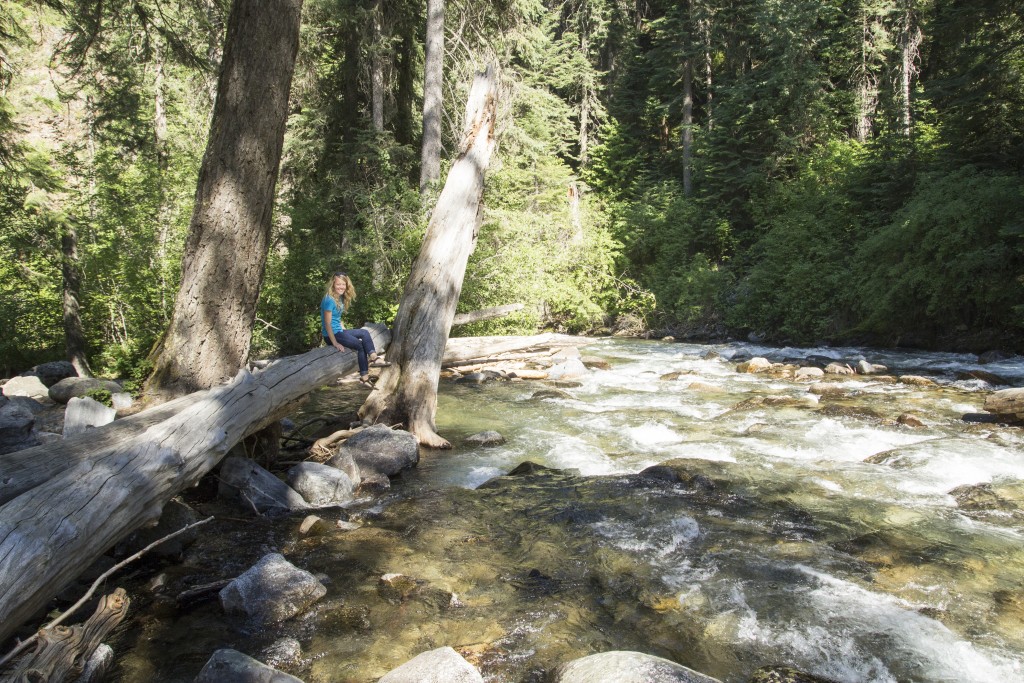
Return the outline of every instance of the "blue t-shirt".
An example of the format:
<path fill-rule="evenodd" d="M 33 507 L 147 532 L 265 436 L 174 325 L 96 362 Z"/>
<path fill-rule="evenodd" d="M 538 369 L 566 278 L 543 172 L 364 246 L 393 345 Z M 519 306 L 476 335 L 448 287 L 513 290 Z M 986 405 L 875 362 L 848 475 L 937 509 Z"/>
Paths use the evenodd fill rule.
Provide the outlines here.
<path fill-rule="evenodd" d="M 332 330 L 336 335 L 344 330 L 341 320 L 344 309 L 344 304 L 339 307 L 337 302 L 329 295 L 325 295 L 320 306 L 321 328 L 323 336 L 327 338 L 328 336 L 324 321 L 326 311 L 331 311 L 331 324 Z"/>

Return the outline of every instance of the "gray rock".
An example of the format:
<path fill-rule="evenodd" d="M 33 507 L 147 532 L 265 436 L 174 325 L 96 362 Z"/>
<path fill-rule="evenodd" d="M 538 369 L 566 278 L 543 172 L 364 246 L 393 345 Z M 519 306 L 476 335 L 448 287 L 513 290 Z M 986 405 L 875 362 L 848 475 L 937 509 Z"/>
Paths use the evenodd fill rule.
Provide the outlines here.
<path fill-rule="evenodd" d="M 482 683 L 483 678 L 477 670 L 451 647 L 444 647 L 422 653 L 378 679 L 378 683 Z"/>
<path fill-rule="evenodd" d="M 199 515 L 192 507 L 177 499 L 171 499 L 165 506 L 156 525 L 138 530 L 116 545 L 114 552 L 116 556 L 126 556 L 134 553 L 154 542 L 199 521 Z M 179 558 L 186 548 L 198 538 L 199 530 L 190 530 L 158 545 L 150 550 L 149 554 L 161 557 Z"/>
<path fill-rule="evenodd" d="M 263 661 L 272 666 L 296 662 L 302 657 L 302 650 L 300 642 L 293 638 L 286 637 L 278 640 L 261 652 L 260 656 Z"/>
<path fill-rule="evenodd" d="M 48 397 L 48 389 L 38 377 L 34 376 L 20 376 L 9 379 L 3 386 L 3 392 L 6 397 L 21 396 L 25 396 L 37 399 L 44 399 Z"/>
<path fill-rule="evenodd" d="M 303 462 L 288 470 L 288 482 L 310 505 L 317 506 L 342 505 L 353 500 L 358 481 L 353 481 L 345 471 L 331 466 L 314 462 Z"/>
<path fill-rule="evenodd" d="M 35 423 L 35 418 L 29 410 L 13 402 L 5 402 L 0 408 L 0 455 L 9 453 L 39 445 L 39 441 L 33 432 L 33 427 Z"/>
<path fill-rule="evenodd" d="M 375 425 L 365 429 L 346 440 L 338 449 L 335 455 L 326 464 L 344 470 L 350 461 L 358 468 L 359 477 L 362 482 L 396 475 L 405 469 L 416 465 L 419 460 L 419 451 L 416 439 L 409 432 L 391 429 L 382 425 Z"/>
<path fill-rule="evenodd" d="M 259 562 L 223 588 L 218 595 L 225 612 L 244 614 L 263 625 L 280 622 L 299 614 L 326 594 L 326 587 L 310 573 L 294 566 L 278 553 L 272 553 L 263 557 Z"/>
<path fill-rule="evenodd" d="M 113 408 L 119 412 L 130 409 L 133 404 L 133 399 L 130 393 L 123 392 L 116 392 L 111 394 L 111 400 Z"/>
<path fill-rule="evenodd" d="M 99 427 L 113 422 L 116 417 L 116 411 L 89 397 L 74 397 L 68 401 L 65 414 L 63 434 L 65 438 L 82 433 L 92 428 Z"/>
<path fill-rule="evenodd" d="M 476 445 L 481 445 L 485 446 L 494 445 L 499 445 L 505 443 L 505 438 L 497 431 L 490 430 L 474 434 L 466 438 L 466 442 Z"/>
<path fill-rule="evenodd" d="M 669 660 L 637 652 L 621 651 L 611 651 L 580 658 L 560 667 L 557 671 L 554 679 L 555 683 L 593 683 L 597 681 L 604 683 L 721 683 L 718 679 L 712 678 Z"/>
<path fill-rule="evenodd" d="M 55 361 L 41 364 L 40 364 L 21 374 L 23 376 L 37 376 L 46 387 L 50 387 L 62 380 L 71 377 L 77 377 L 78 373 L 72 364 L 67 361 Z"/>
<path fill-rule="evenodd" d="M 237 501 L 243 506 L 250 509 L 254 508 L 259 513 L 279 514 L 297 510 L 303 510 L 309 507 L 305 500 L 285 483 L 253 461 L 245 458 L 226 457 L 221 465 L 219 480 L 219 495 Z"/>
<path fill-rule="evenodd" d="M 578 358 L 570 358 L 564 362 L 552 367 L 548 370 L 548 379 L 571 379 L 583 377 L 588 373 L 587 369 L 583 362 Z"/>
<path fill-rule="evenodd" d="M 853 368 L 851 368 L 848 364 L 839 362 L 832 362 L 827 365 L 824 370 L 824 374 L 845 375 L 852 375 L 856 374 Z"/>
<path fill-rule="evenodd" d="M 48 394 L 51 399 L 58 403 L 68 403 L 71 398 L 81 397 L 93 391 L 99 390 L 113 393 L 122 393 L 123 389 L 117 382 L 93 378 L 71 377 L 59 381 L 49 388 Z"/>
<path fill-rule="evenodd" d="M 795 375 L 795 379 L 799 381 L 802 380 L 816 380 L 822 378 L 824 375 L 824 371 L 819 368 L 811 366 L 803 367 L 796 370 Z"/>
<path fill-rule="evenodd" d="M 35 398 L 24 396 L 14 396 L 4 400 L 9 400 L 11 404 L 17 405 L 27 409 L 33 415 L 38 415 L 49 408 L 55 405 L 46 398 L 46 405 Z"/>
<path fill-rule="evenodd" d="M 299 679 L 277 670 L 230 648 L 216 651 L 211 657 L 195 679 L 194 683 L 304 683 Z"/>

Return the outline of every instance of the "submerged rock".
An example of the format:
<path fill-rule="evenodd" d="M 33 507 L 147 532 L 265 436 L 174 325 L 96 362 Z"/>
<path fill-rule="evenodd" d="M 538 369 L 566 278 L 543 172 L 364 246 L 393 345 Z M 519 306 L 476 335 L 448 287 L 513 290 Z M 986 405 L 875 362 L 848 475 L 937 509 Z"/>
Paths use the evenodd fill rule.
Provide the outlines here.
<path fill-rule="evenodd" d="M 326 594 L 326 587 L 312 574 L 293 565 L 278 553 L 272 553 L 263 557 L 259 562 L 230 583 L 220 591 L 220 599 L 225 612 L 244 614 L 261 624 L 268 624 L 280 622 L 299 614 Z"/>
<path fill-rule="evenodd" d="M 266 665 L 233 649 L 222 649 L 216 651 L 211 657 L 195 679 L 194 683 L 303 683 L 302 680 Z"/>
<path fill-rule="evenodd" d="M 476 445 L 488 446 L 491 445 L 500 445 L 505 443 L 505 437 L 496 431 L 490 430 L 471 435 L 466 438 L 466 442 Z"/>
<path fill-rule="evenodd" d="M 483 683 L 483 678 L 477 670 L 451 647 L 444 647 L 422 653 L 378 679 L 378 683 Z"/>
<path fill-rule="evenodd" d="M 560 667 L 554 677 L 554 683 L 659 683 L 721 683 L 718 679 L 708 676 L 666 659 L 637 652 L 621 651 L 611 651 L 588 656 L 573 661 Z"/>

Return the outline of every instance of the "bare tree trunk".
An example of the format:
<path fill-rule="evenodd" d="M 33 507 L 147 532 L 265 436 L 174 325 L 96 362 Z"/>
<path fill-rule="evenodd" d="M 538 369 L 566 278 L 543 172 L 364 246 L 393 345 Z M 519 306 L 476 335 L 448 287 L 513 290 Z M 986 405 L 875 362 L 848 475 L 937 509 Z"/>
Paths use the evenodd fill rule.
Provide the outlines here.
<path fill-rule="evenodd" d="M 495 145 L 494 130 L 496 111 L 496 77 L 492 66 L 484 72 L 476 75 L 467 104 L 461 153 L 451 169 L 428 226 L 424 241 L 405 288 L 394 325 L 392 348 L 388 356 L 394 365 L 384 369 L 375 389 L 360 409 L 360 417 L 376 422 L 403 423 L 423 446 L 449 449 L 450 444 L 435 432 L 437 387 L 442 359 L 460 294 L 468 259 L 473 250 L 480 220 L 484 175 Z"/>
<path fill-rule="evenodd" d="M 682 161 L 683 189 L 685 197 L 691 197 L 693 193 L 692 173 L 693 139 L 693 96 L 692 77 L 693 71 L 691 58 L 687 57 L 683 69 L 683 95 L 682 118 Z"/>
<path fill-rule="evenodd" d="M 579 147 L 579 166 L 581 170 L 587 166 L 589 158 L 588 158 L 590 118 L 590 108 L 592 92 L 589 72 L 584 77 L 584 81 L 582 85 L 578 141 Z M 590 55 L 589 38 L 586 26 L 581 23 L 580 31 L 581 35 L 581 54 L 586 58 Z"/>
<path fill-rule="evenodd" d="M 382 9 L 381 0 L 376 0 L 372 9 L 371 26 L 371 85 L 371 114 L 373 130 L 377 133 L 384 133 L 384 73 L 382 35 Z"/>
<path fill-rule="evenodd" d="M 158 350 L 146 391 L 151 394 L 184 393 L 218 384 L 233 376 L 248 358 L 257 299 L 263 278 L 269 241 L 276 184 L 286 122 L 289 91 L 297 53 L 302 0 L 235 0 L 229 19 L 224 54 L 208 144 L 198 182 L 195 206 L 182 261 L 182 278 L 169 328 Z"/>
<path fill-rule="evenodd" d="M 421 159 L 420 190 L 423 194 L 434 181 L 438 180 L 440 176 L 443 70 L 444 34 L 444 0 L 427 0 L 427 26 L 425 52 L 424 80 L 423 128 Z"/>
<path fill-rule="evenodd" d="M 79 376 L 92 377 L 87 358 L 85 337 L 80 316 L 79 297 L 81 286 L 81 276 L 77 250 L 77 231 L 72 224 L 66 222 L 62 242 L 63 306 L 63 325 L 65 334 L 66 352 L 67 360 L 72 363 Z"/>
<path fill-rule="evenodd" d="M 899 100 L 902 134 L 908 137 L 912 134 L 912 99 L 913 81 L 918 72 L 917 62 L 919 57 L 919 49 L 923 36 L 914 11 L 915 0 L 904 0 L 903 16 L 900 21 L 900 32 L 899 43 L 901 60 L 899 78 Z"/>

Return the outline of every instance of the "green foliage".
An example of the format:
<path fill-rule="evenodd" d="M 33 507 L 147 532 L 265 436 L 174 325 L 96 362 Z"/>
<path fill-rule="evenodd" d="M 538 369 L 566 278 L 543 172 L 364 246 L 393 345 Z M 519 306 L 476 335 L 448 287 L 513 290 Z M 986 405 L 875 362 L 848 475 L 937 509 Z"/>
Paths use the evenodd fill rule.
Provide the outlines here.
<path fill-rule="evenodd" d="M 85 393 L 85 397 L 90 398 L 104 405 L 109 408 L 113 408 L 112 394 L 109 390 L 97 388 Z"/>

